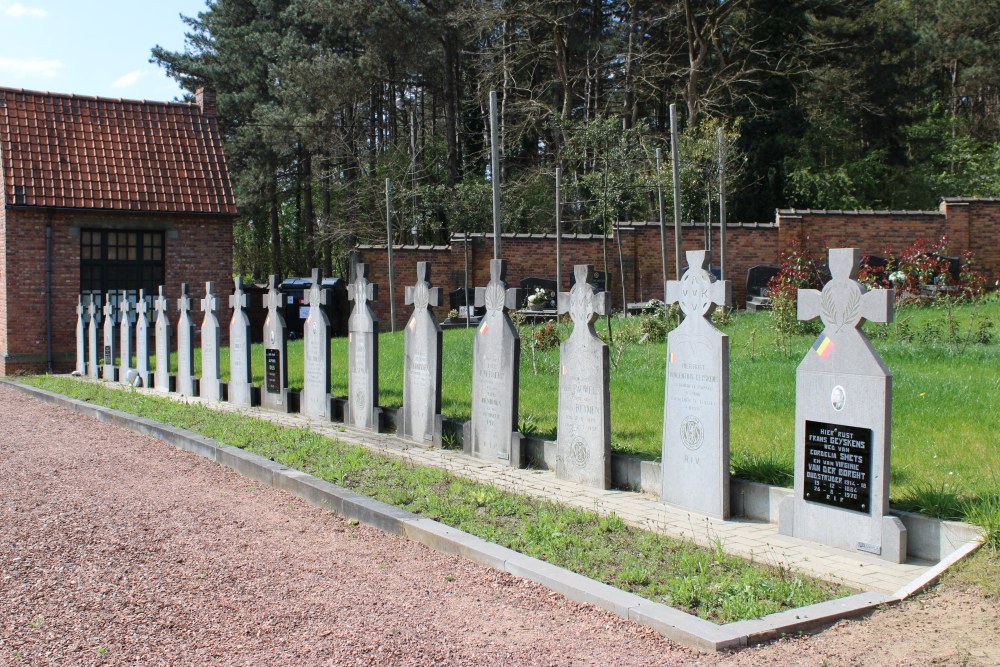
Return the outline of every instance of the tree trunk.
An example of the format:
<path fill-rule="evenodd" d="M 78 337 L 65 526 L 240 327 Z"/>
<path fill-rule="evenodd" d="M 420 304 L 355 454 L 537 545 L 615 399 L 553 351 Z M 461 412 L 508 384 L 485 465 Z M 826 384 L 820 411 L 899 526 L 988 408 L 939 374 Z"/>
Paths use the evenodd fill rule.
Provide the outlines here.
<path fill-rule="evenodd" d="M 272 175 L 269 179 L 268 186 L 269 215 L 271 239 L 271 273 L 277 276 L 280 282 L 282 275 L 282 263 L 278 196 L 276 175 Z"/>

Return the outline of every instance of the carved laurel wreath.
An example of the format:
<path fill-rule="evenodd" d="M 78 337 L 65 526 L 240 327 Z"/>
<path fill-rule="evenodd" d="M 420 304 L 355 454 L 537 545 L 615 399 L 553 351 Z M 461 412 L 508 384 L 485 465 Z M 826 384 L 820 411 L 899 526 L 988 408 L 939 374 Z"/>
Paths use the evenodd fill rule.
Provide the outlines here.
<path fill-rule="evenodd" d="M 838 317 L 838 310 L 831 290 L 824 290 L 821 299 L 821 309 L 823 320 L 837 332 L 841 331 L 847 324 L 857 322 L 860 314 L 861 302 L 861 294 L 856 290 L 852 290 L 847 299 L 846 305 L 841 313 L 842 317 Z"/>

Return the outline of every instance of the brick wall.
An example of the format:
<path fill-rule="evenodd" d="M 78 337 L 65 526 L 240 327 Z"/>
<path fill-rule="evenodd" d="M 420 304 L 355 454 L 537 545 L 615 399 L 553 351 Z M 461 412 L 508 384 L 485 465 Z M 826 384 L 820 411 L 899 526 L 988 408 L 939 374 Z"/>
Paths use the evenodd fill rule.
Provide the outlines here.
<path fill-rule="evenodd" d="M 229 218 L 202 218 L 161 215 L 143 217 L 64 212 L 49 213 L 44 210 L 0 209 L 2 220 L 0 242 L 3 253 L 0 274 L 0 374 L 46 369 L 45 264 L 45 226 L 52 225 L 52 326 L 55 369 L 60 372 L 72 368 L 75 358 L 75 310 L 80 289 L 80 228 L 114 227 L 125 229 L 166 229 L 166 292 L 171 300 L 171 321 L 176 321 L 175 300 L 183 280 L 189 283 L 194 312 L 199 310 L 205 281 L 214 281 L 221 308 L 218 315 L 221 324 L 227 324 L 230 316 L 227 296 L 232 290 L 231 256 L 232 224 Z"/>
<path fill-rule="evenodd" d="M 611 235 L 607 241 L 608 269 L 611 274 L 611 296 L 615 309 L 623 308 L 622 278 L 624 274 L 624 301 L 634 302 L 663 297 L 660 233 L 657 223 L 634 223 L 620 228 L 620 235 Z M 404 288 L 415 281 L 416 261 L 430 261 L 432 265 L 432 284 L 443 288 L 446 298 L 436 314 L 442 319 L 448 311 L 447 293 L 464 285 L 465 241 L 457 235 L 450 246 L 394 246 L 396 329 L 405 324 L 410 309 L 404 304 Z M 748 269 L 758 264 L 773 262 L 778 252 L 778 228 L 772 224 L 732 224 L 727 227 L 727 272 L 733 284 L 734 305 L 745 302 L 745 277 Z M 507 283 L 516 288 L 522 279 L 530 277 L 556 279 L 555 236 L 550 234 L 503 234 L 501 240 L 501 254 L 508 262 Z M 603 241 L 601 235 L 563 235 L 561 242 L 561 290 L 567 291 L 573 266 L 577 264 L 593 264 L 596 270 L 604 270 Z M 370 280 L 379 286 L 379 298 L 373 306 L 385 330 L 390 327 L 389 321 L 387 252 L 384 246 L 361 246 L 358 259 L 370 265 Z M 489 264 L 493 251 L 493 235 L 476 234 L 469 237 L 470 287 L 483 287 L 489 282 Z M 682 225 L 683 247 L 687 250 L 704 247 L 704 231 L 702 225 Z M 668 278 L 674 279 L 674 249 L 673 225 L 667 227 Z M 719 230 L 713 228 L 713 263 L 718 264 Z M 621 258 L 617 249 L 621 241 Z"/>

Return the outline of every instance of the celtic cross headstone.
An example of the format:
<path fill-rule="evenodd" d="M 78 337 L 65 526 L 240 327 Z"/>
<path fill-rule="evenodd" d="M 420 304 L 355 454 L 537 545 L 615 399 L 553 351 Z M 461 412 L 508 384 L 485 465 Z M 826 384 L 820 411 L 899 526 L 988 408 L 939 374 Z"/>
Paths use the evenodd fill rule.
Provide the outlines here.
<path fill-rule="evenodd" d="M 161 284 L 158 288 L 158 294 L 154 301 L 155 323 L 155 357 L 154 386 L 157 391 L 170 392 L 170 349 L 171 327 L 168 314 L 168 300 L 164 293 L 164 288 Z"/>
<path fill-rule="evenodd" d="M 235 286 L 234 293 L 229 296 L 229 304 L 233 311 L 230 326 L 230 378 L 228 388 L 228 401 L 236 405 L 251 407 L 253 394 L 252 387 L 251 338 L 250 320 L 246 313 L 247 295 L 244 291 L 242 277 L 237 275 L 234 280 Z"/>
<path fill-rule="evenodd" d="M 560 478 L 599 488 L 608 488 L 611 477 L 609 369 L 609 350 L 597 335 L 594 325 L 595 318 L 610 313 L 610 296 L 608 292 L 597 292 L 593 286 L 593 266 L 577 264 L 574 268 L 575 283 L 569 292 L 559 293 L 558 310 L 560 314 L 569 313 L 574 326 L 571 334 L 560 346 L 556 474 Z"/>
<path fill-rule="evenodd" d="M 214 282 L 206 282 L 206 295 L 201 301 L 201 307 L 204 314 L 201 330 L 201 375 L 199 385 L 199 392 L 202 399 L 219 402 L 222 398 L 222 392 L 220 352 L 220 328 L 218 319 L 215 313 L 218 307 L 217 299 L 214 293 Z"/>
<path fill-rule="evenodd" d="M 148 315 L 149 309 L 144 290 L 139 290 L 138 297 L 135 305 L 136 319 L 135 331 L 136 339 L 136 370 L 142 387 L 150 387 L 150 350 L 149 319 Z"/>
<path fill-rule="evenodd" d="M 115 380 L 115 361 L 118 356 L 118 347 L 119 337 L 116 329 L 115 314 L 116 308 L 112 298 L 112 293 L 108 291 L 103 309 L 104 318 L 103 327 L 103 370 L 102 377 L 107 380 Z"/>
<path fill-rule="evenodd" d="M 728 518 L 730 512 L 729 491 L 729 354 L 728 337 L 714 326 L 710 318 L 716 306 L 727 306 L 730 302 L 730 282 L 716 281 L 709 271 L 705 250 L 687 251 L 688 268 L 679 281 L 668 281 L 666 287 L 666 304 L 678 303 L 684 316 L 682 323 L 668 334 L 662 461 L 661 497 L 667 503 L 706 515 Z"/>
<path fill-rule="evenodd" d="M 323 287 L 319 269 L 313 268 L 311 276 L 311 285 L 305 296 L 304 300 L 308 307 L 308 315 L 303 325 L 304 371 L 303 387 L 300 410 L 303 414 L 320 419 L 327 419 L 331 418 L 330 403 L 330 323 L 324 307 L 327 303 L 328 295 Z"/>
<path fill-rule="evenodd" d="M 177 301 L 177 307 L 180 314 L 177 327 L 177 368 L 176 391 L 185 396 L 195 396 L 194 388 L 193 331 L 194 327 L 190 317 L 191 303 L 187 283 L 181 283 L 181 295 Z"/>
<path fill-rule="evenodd" d="M 133 351 L 132 346 L 132 315 L 134 311 L 134 307 L 129 298 L 127 292 L 123 290 L 119 304 L 121 322 L 120 323 L 120 361 L 119 380 L 124 383 L 129 381 L 129 372 L 131 369 L 131 363 Z"/>
<path fill-rule="evenodd" d="M 861 250 L 853 248 L 830 249 L 829 266 L 832 278 L 821 290 L 798 291 L 798 318 L 803 321 L 819 317 L 825 327 L 797 369 L 796 390 L 795 471 L 794 494 L 783 501 L 779 513 L 779 532 L 844 549 L 873 553 L 893 562 L 906 561 L 906 530 L 899 518 L 888 516 L 889 498 L 891 397 L 892 375 L 860 327 L 864 320 L 887 323 L 893 320 L 893 290 L 868 290 L 855 280 L 860 263 Z"/>
<path fill-rule="evenodd" d="M 348 287 L 348 298 L 354 302 L 348 324 L 349 367 L 348 372 L 348 405 L 345 411 L 345 422 L 355 426 L 378 430 L 378 416 L 375 409 L 378 404 L 378 347 L 377 316 L 368 304 L 377 299 L 377 288 L 368 279 L 368 265 L 360 263 L 355 265 L 355 279 Z"/>
<path fill-rule="evenodd" d="M 467 453 L 479 458 L 502 462 L 518 468 L 521 462 L 520 435 L 517 430 L 519 381 L 520 341 L 519 335 L 508 314 L 508 310 L 515 309 L 520 302 L 520 290 L 506 288 L 506 260 L 495 259 L 490 262 L 491 279 L 486 288 L 476 287 L 475 306 L 487 309 L 474 336 L 473 350 L 472 415 L 468 436 L 464 438 L 464 448 Z"/>
<path fill-rule="evenodd" d="M 431 262 L 416 262 L 417 282 L 405 288 L 405 303 L 414 307 L 404 330 L 404 361 L 402 418 L 400 428 L 400 434 L 418 441 L 428 443 L 440 441 L 441 381 L 441 365 L 442 333 L 431 308 L 441 305 L 442 288 L 430 286 Z"/>
<path fill-rule="evenodd" d="M 88 350 L 88 376 L 93 379 L 98 379 L 100 360 L 98 340 L 98 321 L 99 307 L 92 294 L 90 294 L 87 308 L 88 322 L 87 334 Z"/>
<path fill-rule="evenodd" d="M 87 369 L 87 333 L 88 319 L 87 310 L 84 305 L 82 295 L 79 295 L 76 310 L 77 315 L 76 326 L 76 356 L 75 373 L 81 376 L 86 375 Z"/>
<path fill-rule="evenodd" d="M 282 313 L 283 307 L 283 295 L 278 289 L 276 275 L 270 275 L 268 291 L 264 296 L 264 306 L 267 311 L 264 327 L 265 380 L 261 398 L 261 408 L 282 412 L 289 412 L 287 361 L 287 346 L 288 336 L 287 327 Z"/>

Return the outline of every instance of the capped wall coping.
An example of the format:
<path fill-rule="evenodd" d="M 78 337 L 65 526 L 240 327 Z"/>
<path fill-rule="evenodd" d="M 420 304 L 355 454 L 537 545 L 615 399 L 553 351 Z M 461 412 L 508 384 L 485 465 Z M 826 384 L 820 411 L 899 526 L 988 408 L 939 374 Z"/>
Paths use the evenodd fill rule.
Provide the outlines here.
<path fill-rule="evenodd" d="M 875 210 L 871 209 L 857 210 L 821 209 L 776 209 L 776 215 L 782 217 L 800 217 L 804 215 L 856 216 L 898 216 L 902 215 L 911 216 L 944 216 L 945 214 L 938 210 Z"/>
<path fill-rule="evenodd" d="M 940 201 L 947 203 L 1000 203 L 1000 198 L 992 197 L 943 197 Z"/>

